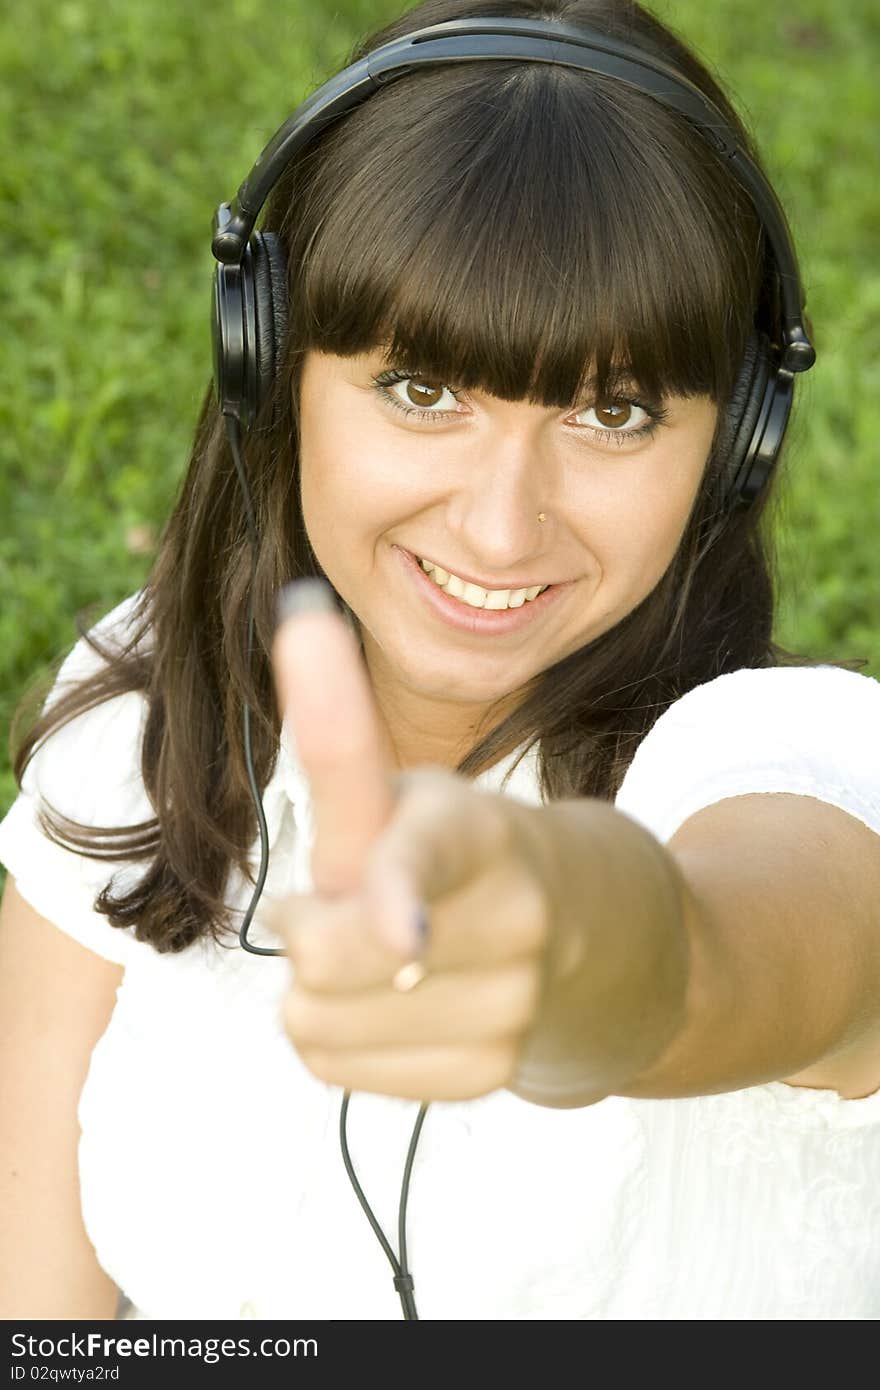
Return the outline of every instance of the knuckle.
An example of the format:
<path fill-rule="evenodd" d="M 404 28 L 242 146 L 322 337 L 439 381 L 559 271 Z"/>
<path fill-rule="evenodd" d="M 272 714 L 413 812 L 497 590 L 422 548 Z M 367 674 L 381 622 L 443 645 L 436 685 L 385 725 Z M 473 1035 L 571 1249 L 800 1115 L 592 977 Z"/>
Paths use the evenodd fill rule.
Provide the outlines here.
<path fill-rule="evenodd" d="M 533 962 L 523 961 L 507 966 L 501 979 L 495 974 L 487 984 L 479 1013 L 480 1021 L 474 1031 L 476 1037 L 486 1045 L 503 1044 L 522 1037 L 532 1027 L 538 1012 L 541 988 L 539 971 Z"/>
<path fill-rule="evenodd" d="M 514 846 L 514 827 L 510 812 L 510 802 L 506 797 L 493 793 L 484 792 L 479 794 L 482 800 L 487 837 L 496 850 L 509 852 Z"/>
<path fill-rule="evenodd" d="M 305 989 L 323 991 L 330 987 L 333 977 L 333 963 L 331 955 L 327 948 L 326 933 L 312 930 L 297 932 L 297 941 L 290 951 L 296 981 Z"/>
<path fill-rule="evenodd" d="M 541 983 L 538 970 L 532 964 L 524 964 L 514 970 L 509 996 L 508 1023 L 516 1033 L 521 1034 L 530 1028 L 536 1018 L 540 1001 Z"/>
<path fill-rule="evenodd" d="M 504 1043 L 498 1043 L 491 1045 L 486 1045 L 474 1053 L 467 1074 L 467 1089 L 471 1099 L 505 1087 L 515 1074 L 516 1051 L 512 1045 Z"/>
<path fill-rule="evenodd" d="M 549 896 L 537 874 L 517 860 L 511 891 L 511 907 L 519 941 L 529 949 L 538 950 L 545 944 L 550 934 L 552 918 Z"/>
<path fill-rule="evenodd" d="M 336 1084 L 338 1073 L 339 1060 L 332 1052 L 323 1048 L 310 1046 L 299 1049 L 299 1054 L 303 1063 L 315 1078 L 328 1084 Z"/>
<path fill-rule="evenodd" d="M 288 993 L 283 1005 L 283 1018 L 285 1029 L 291 1040 L 299 1046 L 319 1043 L 321 1038 L 316 1011 L 302 989 L 293 987 Z"/>
<path fill-rule="evenodd" d="M 398 814 L 409 823 L 423 823 L 432 824 L 439 818 L 457 814 L 462 806 L 462 799 L 467 793 L 467 784 L 456 774 L 444 768 L 426 767 L 405 770 L 396 774 L 394 781 L 398 792 Z"/>
<path fill-rule="evenodd" d="M 315 904 L 313 895 L 301 894 L 290 894 L 278 900 L 266 909 L 266 919 L 269 925 L 284 939 L 289 953 L 295 953 L 299 951 L 301 941 L 307 933 L 314 912 Z"/>
<path fill-rule="evenodd" d="M 297 972 L 297 979 L 303 988 L 317 992 L 326 992 L 331 986 L 331 971 L 328 963 L 324 958 L 320 948 L 313 948 L 301 959 Z"/>

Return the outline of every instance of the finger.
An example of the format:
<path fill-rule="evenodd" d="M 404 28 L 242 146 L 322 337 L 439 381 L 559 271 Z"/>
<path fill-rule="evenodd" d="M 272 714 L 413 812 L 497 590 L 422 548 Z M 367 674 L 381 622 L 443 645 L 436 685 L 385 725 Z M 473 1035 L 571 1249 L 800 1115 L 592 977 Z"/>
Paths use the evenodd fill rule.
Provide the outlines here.
<path fill-rule="evenodd" d="M 550 929 L 546 902 L 533 876 L 516 861 L 505 860 L 430 905 L 431 934 L 421 956 L 430 978 L 436 974 L 503 967 L 512 962 L 541 955 Z M 358 991 L 387 988 L 403 963 L 411 957 L 411 951 L 396 949 L 387 943 L 389 934 L 362 893 L 329 898 L 311 893 L 284 898 L 274 907 L 272 927 L 285 943 L 296 983 L 309 991 L 349 997 Z"/>
<path fill-rule="evenodd" d="M 292 969 L 294 987 L 349 998 L 355 992 L 388 985 L 402 964 L 402 957 L 387 946 L 366 913 L 362 896 L 358 894 L 327 895 L 317 894 L 297 894 L 280 900 L 272 910 L 272 926 L 284 943 Z"/>
<path fill-rule="evenodd" d="M 510 821 L 500 797 L 477 792 L 461 777 L 441 769 L 420 769 L 397 776 L 398 797 L 384 833 L 372 848 L 364 867 L 363 884 L 365 897 L 388 943 L 395 949 L 412 949 L 420 903 L 429 908 L 432 901 L 456 890 L 506 856 L 510 845 Z"/>
<path fill-rule="evenodd" d="M 272 660 L 280 708 L 295 741 L 297 755 L 310 785 L 315 830 L 311 870 L 316 889 L 329 893 L 348 891 L 358 884 L 368 850 L 390 817 L 394 796 L 379 716 L 357 642 L 335 606 L 329 586 L 318 580 L 299 580 L 285 587 L 279 603 L 280 622 L 273 641 Z"/>
<path fill-rule="evenodd" d="M 307 1048 L 299 1052 L 303 1062 L 318 1079 L 351 1091 L 368 1092 L 427 1102 L 474 1099 L 509 1085 L 517 1073 L 517 1054 L 515 1048 L 505 1042 L 474 1047 L 436 1046 L 403 1050 L 344 1052 Z"/>
<path fill-rule="evenodd" d="M 499 968 L 430 975 L 411 993 L 395 993 L 387 982 L 381 987 L 345 995 L 316 993 L 296 983 L 285 998 L 284 1019 L 289 1038 L 299 1049 L 311 1047 L 333 1050 L 369 1050 L 434 1045 L 485 1045 L 501 1039 L 512 1041 L 523 1036 L 533 1025 L 537 1015 L 541 974 L 536 960 L 519 960 Z"/>

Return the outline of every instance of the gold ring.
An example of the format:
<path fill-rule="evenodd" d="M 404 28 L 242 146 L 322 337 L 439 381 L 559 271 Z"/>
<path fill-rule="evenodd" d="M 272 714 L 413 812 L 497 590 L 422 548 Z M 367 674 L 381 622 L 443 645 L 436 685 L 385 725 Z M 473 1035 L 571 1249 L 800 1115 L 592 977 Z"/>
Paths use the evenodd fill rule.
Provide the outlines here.
<path fill-rule="evenodd" d="M 428 973 L 426 966 L 420 960 L 413 960 L 403 965 L 395 974 L 392 979 L 392 987 L 399 992 L 409 992 L 418 986 L 426 977 Z"/>

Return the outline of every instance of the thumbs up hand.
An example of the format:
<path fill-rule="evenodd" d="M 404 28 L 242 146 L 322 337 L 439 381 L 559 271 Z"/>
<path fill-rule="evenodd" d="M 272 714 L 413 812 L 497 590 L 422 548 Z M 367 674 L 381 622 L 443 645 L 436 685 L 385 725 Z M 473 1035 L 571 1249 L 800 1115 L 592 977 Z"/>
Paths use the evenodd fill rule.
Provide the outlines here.
<path fill-rule="evenodd" d="M 312 856 L 313 893 L 291 895 L 276 906 L 272 923 L 284 941 L 294 970 L 284 1009 L 285 1029 L 306 1065 L 319 1079 L 346 1088 L 427 1101 L 478 1097 L 511 1082 L 520 1050 L 537 1018 L 551 918 L 548 872 L 533 825 L 541 810 L 473 788 L 465 777 L 438 767 L 394 772 L 381 719 L 358 645 L 321 581 L 302 581 L 288 589 L 295 611 L 281 621 L 273 641 L 272 662 L 280 708 L 294 735 L 300 763 L 311 787 L 315 835 Z"/>

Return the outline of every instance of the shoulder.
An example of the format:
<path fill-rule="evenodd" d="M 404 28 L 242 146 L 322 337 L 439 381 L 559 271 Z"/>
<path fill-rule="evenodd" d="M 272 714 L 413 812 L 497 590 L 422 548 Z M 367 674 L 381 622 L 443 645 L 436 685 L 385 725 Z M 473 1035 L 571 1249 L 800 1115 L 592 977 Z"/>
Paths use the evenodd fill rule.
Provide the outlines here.
<path fill-rule="evenodd" d="M 742 668 L 695 687 L 674 701 L 646 735 L 633 760 L 642 759 L 677 731 L 690 730 L 698 737 L 704 734 L 714 739 L 721 735 L 731 743 L 745 742 L 757 748 L 767 735 L 795 749 L 806 732 L 811 749 L 829 744 L 836 748 L 865 732 L 864 721 L 875 721 L 880 713 L 880 683 L 871 676 L 828 665 Z M 853 727 L 841 727 L 845 719 L 855 719 Z"/>
<path fill-rule="evenodd" d="M 45 736 L 38 746 L 23 774 L 22 791 L 42 796 L 65 814 L 90 822 L 97 809 L 92 803 L 103 783 L 127 783 L 131 779 L 133 767 L 139 767 L 139 748 L 147 702 L 139 691 L 127 691 L 88 706 Z M 109 656 L 116 656 L 131 645 L 137 633 L 145 595 L 142 590 L 124 599 L 87 630 Z M 109 662 L 82 636 L 65 656 L 43 708 L 48 713 L 61 699 L 101 674 Z M 74 810 L 64 803 L 77 803 Z"/>
<path fill-rule="evenodd" d="M 803 793 L 834 802 L 880 830 L 880 683 L 871 677 L 831 665 L 794 667 L 745 668 L 718 677 L 687 692 L 663 713 L 638 747 L 619 790 L 615 805 L 641 821 L 665 842 L 694 810 L 726 797 L 762 791 Z"/>
<path fill-rule="evenodd" d="M 744 668 L 719 676 L 690 690 L 673 702 L 660 718 L 650 733 L 664 724 L 676 725 L 729 715 L 732 722 L 740 711 L 750 714 L 757 708 L 773 715 L 781 711 L 796 718 L 816 711 L 855 706 L 876 709 L 880 693 L 880 683 L 872 677 L 831 665 Z"/>
<path fill-rule="evenodd" d="M 152 821 L 156 817 L 141 776 L 141 751 L 147 701 L 139 691 L 127 691 L 89 705 L 88 695 L 81 710 L 42 738 L 23 773 L 20 793 L 0 823 L 0 861 L 14 878 L 21 896 L 42 916 L 98 954 L 125 965 L 135 944 L 132 932 L 116 930 L 93 908 L 96 896 L 117 873 L 129 883 L 140 877 L 140 866 L 126 861 L 113 832 Z M 136 647 L 141 594 L 126 598 L 88 630 L 108 654 L 104 658 L 82 637 L 67 655 L 43 708 L 47 710 L 79 685 L 98 675 L 112 655 Z M 61 839 L 47 832 L 46 811 L 87 831 L 102 842 L 102 848 L 85 850 L 61 830 Z"/>
<path fill-rule="evenodd" d="M 114 656 L 132 645 L 139 630 L 145 626 L 147 595 L 146 590 L 139 590 L 123 599 L 89 628 L 87 633 Z M 85 637 L 81 636 L 63 659 L 55 682 L 46 703 L 47 707 L 67 692 L 68 687 L 98 674 L 106 663 L 104 658 Z M 138 650 L 144 650 L 148 644 L 143 640 L 136 645 Z"/>

